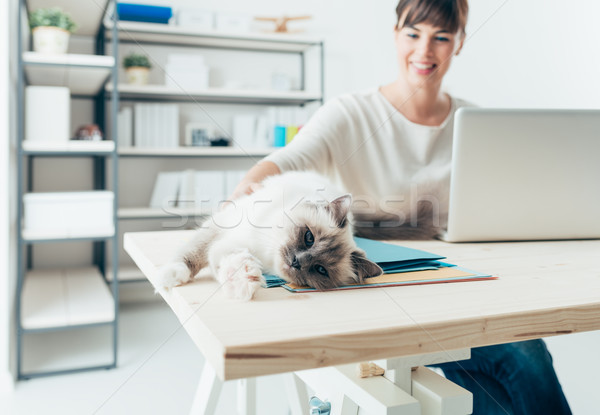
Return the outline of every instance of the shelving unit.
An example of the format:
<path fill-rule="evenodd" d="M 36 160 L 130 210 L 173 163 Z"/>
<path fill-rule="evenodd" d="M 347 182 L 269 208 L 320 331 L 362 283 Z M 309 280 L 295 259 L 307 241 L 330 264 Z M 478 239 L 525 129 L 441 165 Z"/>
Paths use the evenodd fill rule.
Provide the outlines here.
<path fill-rule="evenodd" d="M 135 45 L 151 56 L 150 50 L 160 51 L 170 47 L 181 47 L 208 50 L 222 50 L 226 53 L 245 52 L 264 52 L 299 57 L 298 90 L 280 91 L 269 89 L 240 89 L 211 87 L 203 89 L 181 88 L 157 84 L 138 85 L 107 83 L 106 92 L 118 90 L 120 102 L 166 102 L 186 104 L 208 103 L 221 105 L 221 107 L 237 105 L 272 106 L 304 106 L 311 103 L 323 103 L 324 67 L 324 42 L 319 38 L 286 34 L 236 33 L 227 33 L 219 31 L 203 31 L 171 25 L 118 21 L 116 33 L 111 22 L 105 21 L 106 39 L 112 39 L 116 36 L 120 45 L 127 46 Z M 224 147 L 136 148 L 136 147 L 116 149 L 121 163 L 152 163 L 161 164 L 165 161 L 174 160 L 191 163 L 196 159 L 201 163 L 219 161 L 210 165 L 221 169 L 228 169 L 221 166 L 247 165 L 273 152 L 276 148 L 249 149 Z M 156 230 L 157 221 L 176 222 L 178 218 L 190 218 L 189 222 L 181 220 L 188 225 L 211 212 L 198 209 L 172 208 L 166 210 L 139 206 L 121 206 L 118 211 L 118 218 L 138 230 L 147 221 L 152 230 Z M 119 273 L 119 282 L 130 282 L 140 278 L 140 274 L 132 270 Z M 307 76 L 309 67 L 315 83 L 313 90 L 307 90 Z"/>
<path fill-rule="evenodd" d="M 181 217 L 199 217 L 208 215 L 211 212 L 196 209 L 194 208 L 172 208 L 167 211 L 157 208 L 120 208 L 118 211 L 118 215 L 119 219 L 163 219 Z"/>
<path fill-rule="evenodd" d="M 28 331 L 43 331 L 58 328 L 93 325 L 98 324 L 111 324 L 115 317 L 115 309 L 112 294 L 103 280 L 99 270 L 93 266 L 89 268 L 82 268 L 50 270 L 32 270 L 27 273 L 23 290 L 22 317 L 22 328 Z"/>
<path fill-rule="evenodd" d="M 121 157 L 263 157 L 273 152 L 276 148 L 254 149 L 245 149 L 229 147 L 186 147 L 161 149 L 151 148 L 141 148 L 132 147 L 128 148 L 119 148 L 118 152 Z"/>
<path fill-rule="evenodd" d="M 57 86 L 65 86 L 69 88 L 73 96 L 92 96 L 97 95 L 110 75 L 115 64 L 115 59 L 111 56 L 73 54 L 55 55 L 43 54 L 32 52 L 24 52 L 23 59 L 26 76 L 29 84 L 34 85 Z"/>
<path fill-rule="evenodd" d="M 121 99 L 141 101 L 167 101 L 184 103 L 189 102 L 235 103 L 248 104 L 275 105 L 303 105 L 312 102 L 321 101 L 322 95 L 303 91 L 288 91 L 250 90 L 238 90 L 219 88 L 210 88 L 199 90 L 192 90 L 170 87 L 163 85 L 145 85 L 141 86 L 125 84 L 120 84 L 118 87 Z M 111 92 L 114 87 L 109 84 L 106 89 Z"/>
<path fill-rule="evenodd" d="M 95 36 L 96 55 L 69 54 L 59 55 L 45 55 L 29 51 L 24 39 L 29 30 L 24 24 L 26 12 L 50 6 L 43 0 L 19 0 L 18 43 L 19 52 L 18 93 L 19 115 L 17 133 L 19 137 L 17 191 L 18 196 L 17 223 L 22 227 L 18 233 L 16 314 L 17 320 L 17 377 L 21 379 L 90 370 L 115 368 L 117 362 L 118 284 L 107 281 L 108 267 L 112 267 L 111 273 L 116 275 L 118 263 L 108 265 L 106 258 L 110 249 L 114 258 L 118 252 L 117 227 L 117 195 L 118 159 L 115 143 L 117 138 L 114 134 L 110 141 L 86 142 L 65 141 L 61 143 L 32 142 L 25 140 L 24 95 L 25 85 L 58 86 L 69 87 L 72 98 L 92 99 L 95 103 L 94 119 L 102 130 L 106 131 L 105 104 L 108 98 L 112 114 L 112 131 L 116 131 L 116 119 L 118 92 L 114 90 L 108 97 L 103 87 L 109 79 L 118 82 L 117 59 L 117 47 L 113 56 L 103 56 L 105 33 L 102 24 L 108 5 L 115 0 L 56 0 L 52 4 L 70 13 L 80 28 L 76 34 Z M 76 230 L 49 232 L 24 228 L 24 194 L 36 191 L 33 170 L 38 158 L 52 159 L 58 157 L 91 159 L 94 190 L 112 189 L 114 200 L 112 204 L 113 227 L 88 228 L 86 232 Z M 46 370 L 24 369 L 24 337 L 43 332 L 79 329 L 109 325 L 112 336 L 112 346 L 105 363 L 92 362 L 87 366 Z M 85 268 L 68 266 L 58 269 L 38 269 L 33 267 L 34 247 L 40 244 L 61 244 L 84 241 L 93 244 L 93 264 Z M 68 355 L 69 345 L 64 344 L 64 350 Z"/>
<path fill-rule="evenodd" d="M 142 23 L 126 21 L 119 21 L 119 42 L 142 43 L 149 43 L 161 45 L 175 45 L 194 46 L 212 48 L 280 52 L 301 53 L 314 46 L 323 46 L 322 39 L 312 37 L 273 33 L 231 33 L 220 31 L 196 30 L 192 28 L 158 24 Z M 113 29 L 111 23 L 106 22 L 107 30 Z M 107 32 L 107 38 L 112 37 L 111 33 Z"/>

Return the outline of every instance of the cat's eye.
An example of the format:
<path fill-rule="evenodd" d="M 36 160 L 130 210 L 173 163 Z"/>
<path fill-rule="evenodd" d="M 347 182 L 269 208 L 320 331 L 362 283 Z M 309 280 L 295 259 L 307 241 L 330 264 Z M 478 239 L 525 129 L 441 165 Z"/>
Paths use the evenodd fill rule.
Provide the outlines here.
<path fill-rule="evenodd" d="M 310 230 L 307 230 L 304 236 L 304 241 L 306 246 L 309 247 L 313 246 L 314 242 L 314 236 Z"/>
<path fill-rule="evenodd" d="M 328 271 L 321 265 L 315 265 L 315 270 L 320 274 L 324 276 L 328 276 Z"/>

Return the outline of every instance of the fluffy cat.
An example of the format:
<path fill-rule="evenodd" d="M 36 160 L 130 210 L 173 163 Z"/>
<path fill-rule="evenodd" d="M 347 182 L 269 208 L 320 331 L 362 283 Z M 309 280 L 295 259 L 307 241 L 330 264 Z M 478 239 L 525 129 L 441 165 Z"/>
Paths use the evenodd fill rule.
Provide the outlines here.
<path fill-rule="evenodd" d="M 366 257 L 353 241 L 353 231 L 350 219 L 351 196 L 338 191 L 323 177 L 311 172 L 290 172 L 266 178 L 262 183 L 263 187 L 250 195 L 242 197 L 215 214 L 201 225 L 191 243 L 187 245 L 174 261 L 161 268 L 159 275 L 159 284 L 168 288 L 188 282 L 203 268 L 209 267 L 213 276 L 221 283 L 230 297 L 246 300 L 251 299 L 264 280 L 262 273 L 277 275 L 289 282 L 322 290 L 361 281 L 365 278 L 382 274 L 381 268 Z"/>

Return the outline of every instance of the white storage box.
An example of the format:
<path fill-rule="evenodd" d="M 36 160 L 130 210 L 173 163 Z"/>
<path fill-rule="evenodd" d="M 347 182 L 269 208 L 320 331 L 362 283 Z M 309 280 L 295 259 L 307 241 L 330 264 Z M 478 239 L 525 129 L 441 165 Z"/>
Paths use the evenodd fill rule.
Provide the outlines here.
<path fill-rule="evenodd" d="M 25 239 L 43 239 L 111 236 L 114 234 L 113 205 L 114 196 L 112 191 L 91 191 L 89 192 L 73 192 L 31 193 L 24 195 L 24 212 L 23 235 Z"/>
<path fill-rule="evenodd" d="M 70 92 L 68 88 L 64 87 L 40 86 L 28 86 L 25 90 L 25 138 L 27 141 L 48 142 L 54 143 L 58 142 L 67 143 L 70 138 Z"/>
<path fill-rule="evenodd" d="M 169 54 L 167 62 L 165 66 L 165 84 L 170 87 L 194 90 L 206 89 L 209 85 L 209 68 L 206 64 L 203 55 L 179 54 Z"/>
<path fill-rule="evenodd" d="M 192 7 L 183 7 L 178 9 L 176 21 L 177 26 L 190 27 L 200 31 L 211 31 L 214 27 L 214 13 L 210 11 Z"/>
<path fill-rule="evenodd" d="M 165 68 L 165 83 L 167 86 L 179 89 L 188 90 L 192 91 L 206 89 L 209 87 L 209 69 L 207 66 L 191 68 L 184 68 L 167 64 Z"/>

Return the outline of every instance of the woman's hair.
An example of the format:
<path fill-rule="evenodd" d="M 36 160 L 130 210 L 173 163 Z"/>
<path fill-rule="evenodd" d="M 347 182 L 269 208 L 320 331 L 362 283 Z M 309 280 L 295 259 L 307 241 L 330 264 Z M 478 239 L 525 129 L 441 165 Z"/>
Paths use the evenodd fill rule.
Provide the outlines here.
<path fill-rule="evenodd" d="M 409 26 L 425 22 L 445 29 L 452 33 L 460 31 L 464 34 L 468 15 L 468 4 L 467 0 L 400 0 L 396 8 L 397 19 L 396 28 L 400 28 L 400 20 L 406 12 L 406 17 L 402 23 L 402 27 Z"/>

